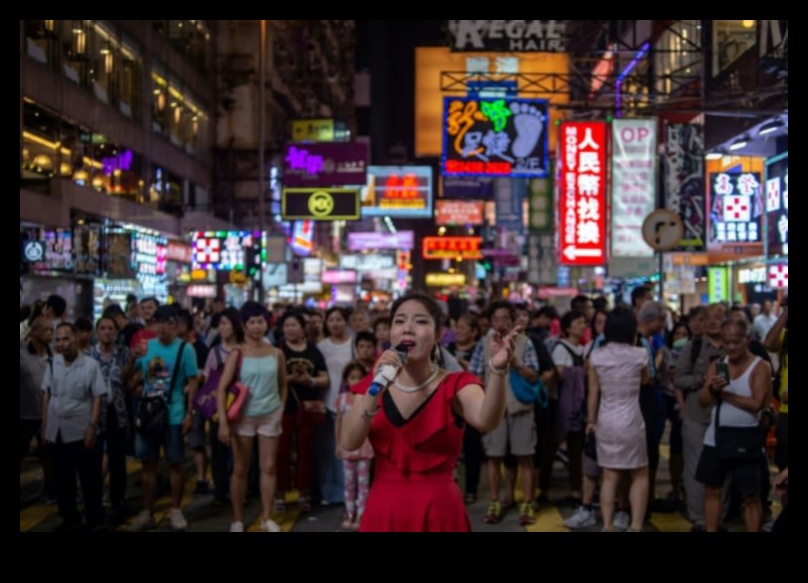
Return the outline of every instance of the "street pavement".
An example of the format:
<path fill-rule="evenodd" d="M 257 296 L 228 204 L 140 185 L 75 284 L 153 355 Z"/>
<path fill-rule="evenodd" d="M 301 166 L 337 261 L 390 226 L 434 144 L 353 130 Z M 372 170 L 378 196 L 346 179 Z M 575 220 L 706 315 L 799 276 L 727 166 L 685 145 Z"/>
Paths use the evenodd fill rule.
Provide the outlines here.
<path fill-rule="evenodd" d="M 541 508 L 535 524 L 526 528 L 519 525 L 518 506 L 509 512 L 499 525 L 485 525 L 484 520 L 490 498 L 482 485 L 478 502 L 468 509 L 474 532 L 528 532 L 535 533 L 570 532 L 562 523 L 575 512 L 575 508 L 563 506 L 556 502 L 568 498 L 567 471 L 561 462 L 555 465 L 553 488 L 550 494 L 550 503 Z M 27 460 L 20 481 L 20 532 L 51 532 L 60 522 L 55 505 L 48 505 L 41 500 L 42 470 L 37 461 L 32 458 Z M 229 532 L 231 519 L 229 508 L 216 507 L 212 497 L 194 498 L 195 481 L 193 469 L 189 464 L 187 481 L 183 502 L 184 513 L 190 525 L 189 532 Z M 312 513 L 303 516 L 297 509 L 292 495 L 287 513 L 274 518 L 284 532 L 306 533 L 311 532 L 341 532 L 343 508 L 331 506 L 316 507 Z M 646 527 L 646 532 L 690 532 L 691 525 L 679 511 L 668 514 L 654 514 Z M 135 513 L 140 509 L 139 494 L 140 465 L 131 460 L 128 464 L 130 478 L 129 505 Z M 252 497 L 245 506 L 247 532 L 260 532 L 261 500 Z M 156 507 L 157 531 L 169 531 L 167 516 L 171 506 L 168 492 L 162 491 Z M 663 464 L 660 470 L 657 493 L 662 499 L 671 491 L 667 463 L 667 448 L 663 447 Z M 729 531 L 743 531 L 743 524 L 736 520 L 726 525 Z M 603 526 L 599 525 L 588 531 L 600 532 Z M 126 530 L 124 525 L 117 530 Z"/>

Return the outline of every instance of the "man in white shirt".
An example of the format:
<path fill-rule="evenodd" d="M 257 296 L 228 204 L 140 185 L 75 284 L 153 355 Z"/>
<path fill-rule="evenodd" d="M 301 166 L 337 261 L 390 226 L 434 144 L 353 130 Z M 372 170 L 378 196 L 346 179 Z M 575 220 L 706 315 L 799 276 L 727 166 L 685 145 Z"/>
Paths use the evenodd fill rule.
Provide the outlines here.
<path fill-rule="evenodd" d="M 778 318 L 774 313 L 774 304 L 770 301 L 766 301 L 763 306 L 762 313 L 754 320 L 754 331 L 758 339 L 765 339 L 768 335 L 769 332 L 777 322 Z"/>
<path fill-rule="evenodd" d="M 98 363 L 86 355 L 79 353 L 75 327 L 70 324 L 60 324 L 56 330 L 55 344 L 58 353 L 46 369 L 41 388 L 44 393 L 43 416 L 44 441 L 54 445 L 54 470 L 58 499 L 59 513 L 64 522 L 57 528 L 57 532 L 72 532 L 82 527 L 77 505 L 76 475 L 80 479 L 88 530 L 102 529 L 104 525 L 104 513 L 102 503 L 103 478 L 102 473 L 102 451 L 98 437 L 102 400 L 109 393 Z"/>

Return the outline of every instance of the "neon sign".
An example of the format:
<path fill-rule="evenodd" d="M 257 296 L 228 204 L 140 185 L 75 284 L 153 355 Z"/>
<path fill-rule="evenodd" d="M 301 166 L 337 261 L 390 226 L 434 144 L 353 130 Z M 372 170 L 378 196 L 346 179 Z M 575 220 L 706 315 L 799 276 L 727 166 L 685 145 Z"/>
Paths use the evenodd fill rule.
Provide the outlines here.
<path fill-rule="evenodd" d="M 429 237 L 424 239 L 423 248 L 423 258 L 429 260 L 483 260 L 483 255 L 481 251 L 483 240 L 481 237 Z"/>
<path fill-rule="evenodd" d="M 549 105 L 547 100 L 530 100 L 513 98 L 495 99 L 467 98 L 449 98 L 445 99 L 443 176 L 479 176 L 543 178 L 549 176 L 549 133 L 547 129 L 549 117 Z"/>
<path fill-rule="evenodd" d="M 559 201 L 561 264 L 565 266 L 601 266 L 606 262 L 607 188 L 607 125 L 601 122 L 571 122 L 562 124 L 559 158 L 559 179 L 557 185 Z"/>
<path fill-rule="evenodd" d="M 432 219 L 433 185 L 432 169 L 428 167 L 369 167 L 368 172 L 368 185 L 362 192 L 362 216 L 366 218 L 383 217 L 421 219 Z"/>
<path fill-rule="evenodd" d="M 101 162 L 104 174 L 112 176 L 117 171 L 126 172 L 130 171 L 132 167 L 134 158 L 132 150 L 125 150 L 123 153 L 114 156 L 102 158 Z"/>
<path fill-rule="evenodd" d="M 710 211 L 710 225 L 709 250 L 721 252 L 726 247 L 730 248 L 763 243 L 762 228 L 762 218 L 764 213 L 763 188 L 760 174 L 752 173 L 719 173 L 710 175 L 712 205 Z"/>

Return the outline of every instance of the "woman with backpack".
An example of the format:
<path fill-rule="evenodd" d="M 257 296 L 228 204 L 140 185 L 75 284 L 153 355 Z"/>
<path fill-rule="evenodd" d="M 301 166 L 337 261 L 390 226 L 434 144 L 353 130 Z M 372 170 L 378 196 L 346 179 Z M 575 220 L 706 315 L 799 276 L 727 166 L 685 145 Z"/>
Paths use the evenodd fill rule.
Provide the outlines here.
<path fill-rule="evenodd" d="M 217 384 L 229 356 L 236 347 L 244 343 L 245 334 L 239 311 L 233 308 L 229 308 L 218 317 L 217 335 L 216 340 L 209 354 L 203 373 L 203 391 L 206 384 L 211 382 Z M 230 479 L 233 463 L 231 449 L 219 440 L 219 427 L 218 419 L 212 420 L 209 433 L 211 445 L 211 467 L 215 489 L 214 495 L 216 506 L 224 507 L 228 502 L 230 490 Z"/>

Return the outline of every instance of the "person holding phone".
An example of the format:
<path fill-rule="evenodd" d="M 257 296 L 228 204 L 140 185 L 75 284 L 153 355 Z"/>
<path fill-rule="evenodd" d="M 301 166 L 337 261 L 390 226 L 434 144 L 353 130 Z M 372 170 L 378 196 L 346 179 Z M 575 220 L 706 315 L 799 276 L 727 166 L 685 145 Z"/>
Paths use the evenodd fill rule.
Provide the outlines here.
<path fill-rule="evenodd" d="M 728 480 L 744 499 L 744 520 L 748 532 L 761 532 L 763 525 L 763 508 L 761 500 L 761 459 L 764 455 L 765 435 L 760 429 L 760 414 L 766 407 L 772 395 L 772 379 L 771 366 L 760 358 L 753 355 L 749 349 L 751 330 L 750 324 L 745 320 L 729 319 L 722 325 L 723 343 L 728 357 L 712 364 L 699 398 L 701 406 L 717 405 L 712 414 L 712 422 L 705 437 L 704 446 L 696 477 L 705 487 L 705 515 L 707 532 L 719 532 L 723 506 L 723 493 Z M 727 447 L 736 442 L 737 447 Z"/>

